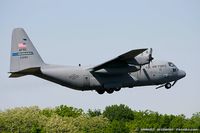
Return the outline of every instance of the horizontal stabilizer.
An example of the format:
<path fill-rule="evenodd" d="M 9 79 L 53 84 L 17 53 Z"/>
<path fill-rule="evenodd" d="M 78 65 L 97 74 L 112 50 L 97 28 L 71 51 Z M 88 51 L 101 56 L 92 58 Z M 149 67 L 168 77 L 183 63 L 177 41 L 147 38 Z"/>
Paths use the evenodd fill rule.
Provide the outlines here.
<path fill-rule="evenodd" d="M 32 68 L 26 69 L 16 72 L 9 72 L 12 74 L 8 77 L 10 78 L 14 78 L 28 75 L 33 75 L 41 73 L 40 68 L 38 67 L 36 68 Z"/>

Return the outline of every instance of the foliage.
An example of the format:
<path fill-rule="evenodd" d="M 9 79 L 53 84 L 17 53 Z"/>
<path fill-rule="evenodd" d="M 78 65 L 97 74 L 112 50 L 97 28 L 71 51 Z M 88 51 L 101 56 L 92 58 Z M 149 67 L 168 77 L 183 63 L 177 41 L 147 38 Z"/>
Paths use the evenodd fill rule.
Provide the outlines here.
<path fill-rule="evenodd" d="M 179 115 L 170 115 L 164 114 L 164 115 L 149 110 L 143 111 L 139 111 L 131 110 L 128 106 L 122 105 L 117 105 L 107 106 L 102 114 L 100 110 L 90 110 L 85 114 L 82 109 L 78 109 L 73 107 L 69 107 L 65 105 L 57 106 L 59 107 L 51 108 L 41 109 L 35 106 L 31 107 L 25 107 L 10 109 L 4 111 L 0 111 L 0 132 L 29 132 L 33 133 L 44 132 L 60 132 L 83 133 L 87 132 L 98 133 L 117 133 L 124 132 L 122 133 L 134 132 L 139 129 L 146 128 L 157 129 L 161 128 L 186 129 L 200 129 L 200 112 L 195 113 L 191 118 L 186 118 L 183 114 Z"/>
<path fill-rule="evenodd" d="M 65 105 L 61 105 L 61 106 L 56 107 L 55 112 L 57 114 L 60 116 L 65 117 L 63 116 L 70 117 L 76 117 L 80 116 L 83 112 L 83 110 L 82 109 L 78 109 L 73 107 L 69 107 Z"/>
<path fill-rule="evenodd" d="M 185 117 L 182 113 L 181 115 L 179 115 L 173 118 L 171 122 L 170 123 L 170 127 L 175 128 L 183 128 L 184 123 L 186 122 Z"/>
<path fill-rule="evenodd" d="M 39 112 L 41 110 L 37 107 L 32 107 L 26 108 L 28 107 L 21 107 L 23 108 L 18 108 L 6 110 L 5 112 L 1 112 L 0 115 L 0 130 L 6 131 L 9 132 L 36 132 L 41 131 L 45 124 L 45 121 L 48 119 L 44 116 L 41 116 Z"/>
<path fill-rule="evenodd" d="M 45 116 L 47 117 L 51 117 L 54 113 L 54 110 L 49 108 L 46 108 L 42 110 L 41 109 L 40 113 Z"/>
<path fill-rule="evenodd" d="M 81 115 L 83 116 L 80 116 L 74 119 L 73 124 L 74 125 L 78 128 L 78 132 L 84 132 L 99 133 L 103 133 L 105 129 L 106 129 L 108 124 L 109 124 L 109 120 L 108 119 L 103 117 L 104 116 L 89 117 L 85 115 Z"/>
<path fill-rule="evenodd" d="M 44 129 L 45 132 L 53 132 L 51 133 L 56 132 L 60 133 L 65 132 L 78 132 L 78 130 L 74 124 L 73 126 L 73 118 L 67 117 L 62 117 L 58 115 L 55 114 L 51 116 L 46 123 Z"/>
<path fill-rule="evenodd" d="M 199 130 L 200 128 L 200 112 L 198 112 L 194 114 L 193 115 L 191 119 L 191 120 L 194 125 L 194 127 L 198 128 Z"/>
<path fill-rule="evenodd" d="M 128 127 L 127 127 L 123 121 L 121 121 L 113 120 L 110 124 L 105 131 L 107 133 L 129 133 L 130 131 Z"/>
<path fill-rule="evenodd" d="M 118 105 L 116 105 L 108 106 L 106 107 L 103 113 L 103 116 L 108 118 L 110 121 L 116 120 L 121 121 L 129 121 L 134 119 L 134 115 L 133 112 L 129 107 L 122 104 Z"/>
<path fill-rule="evenodd" d="M 88 111 L 88 115 L 91 117 L 100 116 L 102 114 L 100 110 L 94 110 L 93 112 L 90 108 Z"/>

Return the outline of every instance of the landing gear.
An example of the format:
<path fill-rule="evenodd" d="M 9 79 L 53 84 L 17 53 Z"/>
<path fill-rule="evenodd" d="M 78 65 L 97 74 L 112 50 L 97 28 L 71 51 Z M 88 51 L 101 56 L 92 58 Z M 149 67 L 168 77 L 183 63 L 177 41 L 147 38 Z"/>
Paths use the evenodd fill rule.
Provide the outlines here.
<path fill-rule="evenodd" d="M 172 83 L 166 83 L 165 86 L 166 89 L 170 89 L 172 85 L 170 84 Z"/>
<path fill-rule="evenodd" d="M 107 89 L 99 89 L 95 91 L 99 94 L 104 94 L 105 92 L 105 91 L 109 94 L 111 94 L 115 91 L 120 91 L 122 89 L 120 88 L 111 88 Z"/>
<path fill-rule="evenodd" d="M 169 89 L 176 84 L 177 80 L 176 80 L 171 84 L 170 82 L 165 84 L 159 85 L 161 86 L 156 87 L 156 89 L 158 89 L 165 86 L 166 89 Z"/>
<path fill-rule="evenodd" d="M 106 91 L 108 94 L 112 94 L 114 91 L 114 89 L 110 88 L 111 89 L 107 89 Z"/>
<path fill-rule="evenodd" d="M 99 94 L 104 94 L 105 90 L 101 89 L 95 91 Z"/>
<path fill-rule="evenodd" d="M 122 88 L 116 88 L 113 90 L 118 91 L 122 90 L 120 89 Z"/>

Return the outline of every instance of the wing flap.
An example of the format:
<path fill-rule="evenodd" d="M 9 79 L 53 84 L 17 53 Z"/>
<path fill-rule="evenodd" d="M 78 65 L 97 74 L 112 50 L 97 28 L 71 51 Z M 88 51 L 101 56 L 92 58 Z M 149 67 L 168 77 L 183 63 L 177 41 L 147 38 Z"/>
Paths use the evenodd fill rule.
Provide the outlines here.
<path fill-rule="evenodd" d="M 133 72 L 140 70 L 140 68 L 136 66 L 127 66 L 129 67 L 124 67 L 110 68 L 103 68 L 96 71 L 95 72 L 95 73 L 104 74 L 117 75 L 126 73 Z"/>

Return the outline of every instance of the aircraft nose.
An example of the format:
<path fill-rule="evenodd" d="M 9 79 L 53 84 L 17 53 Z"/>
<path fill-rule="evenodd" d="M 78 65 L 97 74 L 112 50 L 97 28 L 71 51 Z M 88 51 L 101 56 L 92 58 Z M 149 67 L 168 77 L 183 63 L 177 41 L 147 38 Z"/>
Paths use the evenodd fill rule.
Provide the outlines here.
<path fill-rule="evenodd" d="M 182 78 L 186 76 L 186 72 L 182 70 L 181 71 L 180 69 L 178 74 L 180 78 Z"/>

